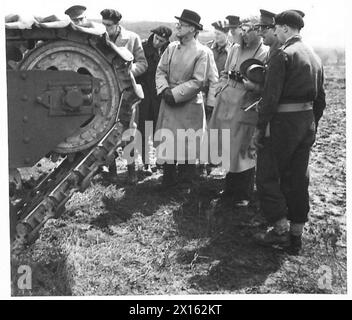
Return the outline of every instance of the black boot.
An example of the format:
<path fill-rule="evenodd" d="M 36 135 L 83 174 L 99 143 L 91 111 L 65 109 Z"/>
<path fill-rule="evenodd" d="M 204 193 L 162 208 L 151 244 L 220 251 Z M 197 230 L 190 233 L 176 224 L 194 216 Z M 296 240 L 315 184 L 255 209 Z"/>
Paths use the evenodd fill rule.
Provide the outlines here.
<path fill-rule="evenodd" d="M 128 164 L 127 167 L 128 171 L 128 175 L 126 183 L 131 184 L 136 184 L 138 181 L 137 175 L 135 169 L 135 163 L 133 162 L 132 164 Z"/>
<path fill-rule="evenodd" d="M 188 184 L 192 183 L 195 179 L 196 175 L 196 165 L 194 164 L 190 164 L 187 163 L 183 164 L 178 164 L 178 172 L 179 182 L 182 183 Z"/>
<path fill-rule="evenodd" d="M 286 252 L 290 255 L 300 255 L 302 247 L 302 241 L 301 236 L 296 236 L 292 234 L 290 234 L 290 243 L 288 247 L 286 248 Z"/>
<path fill-rule="evenodd" d="M 111 183 L 117 183 L 118 181 L 117 171 L 116 160 L 114 159 L 112 163 L 108 166 L 108 171 L 109 171 L 106 175 L 106 179 Z"/>
<path fill-rule="evenodd" d="M 150 176 L 153 175 L 153 172 L 150 164 L 144 164 L 143 168 L 143 172 L 146 176 Z"/>
<path fill-rule="evenodd" d="M 224 190 L 220 191 L 219 195 L 222 200 L 229 200 L 233 198 L 234 194 L 233 187 L 234 189 L 233 182 L 233 174 L 230 172 L 228 172 L 225 177 L 225 186 Z"/>
<path fill-rule="evenodd" d="M 167 164 L 167 163 L 163 165 L 163 174 L 162 187 L 169 187 L 174 186 L 177 184 L 176 173 L 176 165 L 174 164 Z"/>

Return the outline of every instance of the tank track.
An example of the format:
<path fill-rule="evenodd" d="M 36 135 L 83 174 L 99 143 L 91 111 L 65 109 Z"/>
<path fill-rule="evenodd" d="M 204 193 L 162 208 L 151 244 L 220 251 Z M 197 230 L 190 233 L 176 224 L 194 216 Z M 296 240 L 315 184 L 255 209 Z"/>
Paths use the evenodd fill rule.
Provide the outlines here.
<path fill-rule="evenodd" d="M 89 186 L 91 179 L 102 165 L 107 165 L 115 160 L 114 153 L 122 141 L 123 125 L 118 121 L 108 132 L 99 143 L 88 152 L 84 153 L 76 154 L 73 160 L 66 157 L 58 167 L 54 171 L 50 173 L 32 190 L 31 194 L 32 198 L 28 201 L 24 200 L 19 204 L 15 206 L 16 213 L 19 220 L 16 227 L 16 235 L 11 247 L 12 253 L 17 253 L 30 244 L 38 237 L 39 231 L 50 218 L 57 218 L 63 213 L 66 203 L 74 192 L 82 192 Z"/>

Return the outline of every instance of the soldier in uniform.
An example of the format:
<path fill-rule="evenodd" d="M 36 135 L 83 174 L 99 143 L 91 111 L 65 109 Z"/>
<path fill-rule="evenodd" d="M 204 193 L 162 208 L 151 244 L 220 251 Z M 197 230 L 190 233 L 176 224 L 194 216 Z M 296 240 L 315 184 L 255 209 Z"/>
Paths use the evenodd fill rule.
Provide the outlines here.
<path fill-rule="evenodd" d="M 241 42 L 241 36 L 240 21 L 240 17 L 233 15 L 229 15 L 225 18 L 228 20 L 228 25 L 227 25 L 230 31 L 230 39 L 229 39 L 231 43 L 236 44 L 234 43 L 240 44 Z"/>
<path fill-rule="evenodd" d="M 136 33 L 129 31 L 122 27 L 119 23 L 122 17 L 121 13 L 113 9 L 105 9 L 100 12 L 102 18 L 102 22 L 106 29 L 108 39 L 119 47 L 125 47 L 134 55 L 134 60 L 131 66 L 131 72 L 135 78 L 140 76 L 147 70 L 148 64 L 144 54 L 141 39 Z M 128 164 L 128 178 L 127 182 L 132 183 L 137 183 L 137 176 L 135 172 L 135 163 Z M 109 167 L 109 173 L 110 171 L 109 179 L 113 182 L 117 182 L 117 171 L 116 162 L 114 161 Z M 120 116 L 126 119 L 133 119 L 134 115 L 132 114 L 132 110 L 128 110 L 124 107 L 120 112 Z"/>
<path fill-rule="evenodd" d="M 86 7 L 84 6 L 79 5 L 75 5 L 73 6 L 72 6 L 65 11 L 65 14 L 68 15 L 73 23 L 79 26 L 87 23 L 87 20 L 85 15 Z"/>
<path fill-rule="evenodd" d="M 309 183 L 308 166 L 310 150 L 315 140 L 316 129 L 320 118 L 326 105 L 323 83 L 323 68 L 320 60 L 313 50 L 302 41 L 300 31 L 304 24 L 303 18 L 304 14 L 300 11 L 288 10 L 275 16 L 275 34 L 282 45 L 278 53 L 272 56 L 267 69 L 262 100 L 259 110 L 259 118 L 254 138 L 254 142 L 257 148 L 257 188 L 261 209 L 268 222 L 274 227 L 263 233 L 259 233 L 254 237 L 263 245 L 282 245 L 290 254 L 299 254 L 302 245 L 301 238 L 304 226 L 308 219 L 309 205 L 309 198 L 308 187 Z"/>
<path fill-rule="evenodd" d="M 162 97 L 156 131 L 155 138 L 156 141 L 162 141 L 163 129 L 167 132 L 171 132 L 174 139 L 173 155 L 168 154 L 164 155 L 158 152 L 158 162 L 165 161 L 162 185 L 166 187 L 173 186 L 179 182 L 184 183 L 190 183 L 195 176 L 195 162 L 199 155 L 199 151 L 197 147 L 193 155 L 189 151 L 189 145 L 187 139 L 179 134 L 180 130 L 184 132 L 189 129 L 204 134 L 205 128 L 205 120 L 203 96 L 200 91 L 208 79 L 209 49 L 197 40 L 198 32 L 204 28 L 200 22 L 201 18 L 195 11 L 184 9 L 180 17 L 174 17 L 180 21 L 176 25 L 176 35 L 179 40 L 171 43 L 164 52 L 157 67 L 156 76 L 156 86 L 158 94 Z M 179 175 L 177 182 L 176 169 Z M 177 169 L 175 164 L 178 163 Z"/>
<path fill-rule="evenodd" d="M 269 11 L 261 9 L 260 12 L 260 21 L 258 25 L 258 34 L 262 37 L 263 41 L 263 44 L 269 46 L 270 50 L 269 48 L 268 54 L 264 62 L 266 64 L 268 64 L 272 56 L 276 53 L 277 53 L 277 50 L 281 45 L 276 35 L 275 34 L 275 14 Z"/>
<path fill-rule="evenodd" d="M 144 53 L 148 63 L 148 68 L 146 72 L 136 79 L 143 87 L 144 94 L 144 98 L 139 106 L 138 128 L 142 135 L 142 158 L 144 165 L 144 171 L 147 175 L 151 175 L 152 172 L 148 156 L 149 152 L 148 144 L 145 140 L 155 133 L 153 132 L 146 132 L 145 121 L 152 121 L 153 125 L 153 130 L 155 131 L 156 124 L 158 116 L 161 99 L 157 94 L 155 79 L 156 69 L 161 56 L 169 44 L 169 39 L 172 33 L 171 29 L 165 26 L 159 26 L 151 31 L 150 37 L 142 42 Z"/>

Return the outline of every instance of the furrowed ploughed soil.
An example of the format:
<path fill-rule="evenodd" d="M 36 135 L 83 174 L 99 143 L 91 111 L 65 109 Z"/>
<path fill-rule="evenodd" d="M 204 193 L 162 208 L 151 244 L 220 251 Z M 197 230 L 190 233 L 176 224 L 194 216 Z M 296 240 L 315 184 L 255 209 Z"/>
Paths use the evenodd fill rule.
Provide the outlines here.
<path fill-rule="evenodd" d="M 346 193 L 345 67 L 326 67 L 327 108 L 320 123 L 316 142 L 313 148 L 310 164 L 311 180 L 310 188 L 311 200 L 310 222 L 306 225 L 304 235 L 304 248 L 302 256 L 289 256 L 278 249 L 260 247 L 253 240 L 253 233 L 266 229 L 258 209 L 258 204 L 255 200 L 248 209 L 234 210 L 230 203 L 217 201 L 217 193 L 223 188 L 224 174 L 216 169 L 210 176 L 201 178 L 189 188 L 177 188 L 171 191 L 157 189 L 162 179 L 160 170 L 150 177 L 140 176 L 137 186 L 129 186 L 123 183 L 126 176 L 126 169 L 123 162 L 119 161 L 121 184 L 110 184 L 100 176 L 95 177 L 91 185 L 83 194 L 77 192 L 66 205 L 66 212 L 58 219 L 49 221 L 42 230 L 38 240 L 18 256 L 12 258 L 12 294 L 17 296 L 54 295 L 169 295 L 263 293 L 347 293 L 346 260 L 346 219 L 345 215 Z M 29 265 L 32 270 L 32 290 L 20 290 L 17 286 L 19 265 Z"/>

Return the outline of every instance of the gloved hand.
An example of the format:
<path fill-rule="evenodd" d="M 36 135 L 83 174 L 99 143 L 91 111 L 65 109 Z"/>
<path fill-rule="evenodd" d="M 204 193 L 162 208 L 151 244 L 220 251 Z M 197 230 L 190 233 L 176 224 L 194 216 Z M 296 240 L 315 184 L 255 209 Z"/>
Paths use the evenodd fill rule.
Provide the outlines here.
<path fill-rule="evenodd" d="M 176 101 L 175 101 L 174 97 L 170 88 L 167 88 L 162 92 L 162 96 L 167 104 L 171 106 L 172 106 L 176 105 Z"/>

